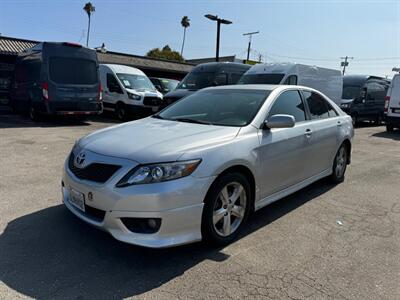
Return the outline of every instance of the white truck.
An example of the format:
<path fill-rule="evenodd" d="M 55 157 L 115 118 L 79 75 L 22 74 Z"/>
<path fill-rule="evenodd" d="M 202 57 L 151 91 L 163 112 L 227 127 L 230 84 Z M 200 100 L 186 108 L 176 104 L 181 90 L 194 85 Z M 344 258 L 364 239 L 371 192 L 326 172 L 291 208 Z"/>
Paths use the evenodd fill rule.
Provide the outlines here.
<path fill-rule="evenodd" d="M 392 80 L 385 99 L 384 111 L 386 127 L 387 131 L 389 132 L 394 130 L 394 128 L 400 128 L 400 74 L 395 74 Z"/>
<path fill-rule="evenodd" d="M 340 70 L 331 69 L 294 63 L 268 63 L 264 64 L 257 64 L 250 68 L 242 77 L 237 84 L 270 84 L 293 85 L 299 85 L 313 88 L 321 92 L 327 96 L 337 104 L 339 104 L 341 100 L 343 85 L 343 79 Z"/>
<path fill-rule="evenodd" d="M 139 69 L 129 66 L 113 64 L 100 64 L 99 68 L 100 72 L 100 78 L 104 92 L 103 95 L 103 109 L 106 111 L 114 111 L 118 119 L 123 120 L 127 118 L 128 114 L 139 115 L 147 115 L 157 112 L 162 104 L 163 99 L 163 95 L 157 91 L 150 79 Z"/>

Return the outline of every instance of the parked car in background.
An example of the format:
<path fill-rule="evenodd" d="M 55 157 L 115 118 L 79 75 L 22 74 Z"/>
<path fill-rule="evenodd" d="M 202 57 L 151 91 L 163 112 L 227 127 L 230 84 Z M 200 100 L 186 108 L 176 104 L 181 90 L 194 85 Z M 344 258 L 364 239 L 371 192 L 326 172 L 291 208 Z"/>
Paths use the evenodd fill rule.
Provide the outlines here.
<path fill-rule="evenodd" d="M 176 90 L 175 89 L 179 83 L 179 81 L 177 80 L 163 78 L 149 77 L 149 78 L 157 90 L 163 94 L 163 95 L 174 90 Z"/>
<path fill-rule="evenodd" d="M 143 116 L 151 114 L 158 111 L 163 99 L 163 95 L 159 92 L 156 89 L 150 80 L 141 70 L 129 66 L 113 64 L 100 64 L 100 76 L 104 91 L 104 95 L 103 100 L 104 110 L 116 112 L 115 113 L 119 120 L 124 120 L 131 114 L 138 116 Z"/>
<path fill-rule="evenodd" d="M 207 88 L 188 96 L 150 117 L 101 130 L 82 138 L 76 143 L 65 163 L 62 181 L 63 202 L 70 211 L 85 222 L 109 232 L 114 238 L 128 243 L 157 248 L 189 243 L 203 239 L 218 244 L 225 244 L 234 240 L 252 211 L 257 210 L 329 175 L 334 184 L 343 181 L 347 165 L 350 163 L 351 141 L 354 133 L 351 118 L 339 109 L 334 102 L 316 90 L 299 86 L 245 85 L 234 85 L 219 87 Z"/>
<path fill-rule="evenodd" d="M 342 92 L 342 75 L 340 70 L 330 69 L 294 63 L 267 63 L 265 64 L 256 64 L 243 75 L 238 84 L 269 84 L 292 85 L 299 85 L 313 88 L 325 94 L 326 95 L 337 104 L 340 103 Z"/>
<path fill-rule="evenodd" d="M 360 121 L 373 121 L 380 124 L 384 116 L 384 108 L 385 98 L 391 81 L 381 77 L 365 75 L 345 75 L 343 79 L 343 89 L 342 100 L 340 105 L 341 109 L 350 115 L 353 120 L 353 125 Z"/>
<path fill-rule="evenodd" d="M 98 114 L 102 112 L 102 95 L 101 86 L 99 78 L 97 54 L 94 50 L 83 47 L 79 44 L 69 43 L 42 42 L 33 47 L 19 54 L 16 60 L 14 78 L 10 92 L 11 98 L 10 104 L 14 111 L 19 112 L 28 112 L 31 119 L 36 120 L 41 114 L 64 115 L 83 115 Z"/>
<path fill-rule="evenodd" d="M 393 131 L 394 128 L 400 128 L 400 74 L 396 74 L 393 78 L 390 85 L 385 101 L 384 110 L 386 127 L 387 131 Z"/>
<path fill-rule="evenodd" d="M 168 105 L 199 90 L 207 87 L 236 84 L 241 77 L 250 67 L 249 65 L 239 63 L 223 62 L 213 62 L 211 63 L 206 63 L 200 64 L 193 68 L 191 72 L 185 76 L 185 77 L 178 85 L 174 91 L 168 93 L 164 96 L 165 104 Z"/>

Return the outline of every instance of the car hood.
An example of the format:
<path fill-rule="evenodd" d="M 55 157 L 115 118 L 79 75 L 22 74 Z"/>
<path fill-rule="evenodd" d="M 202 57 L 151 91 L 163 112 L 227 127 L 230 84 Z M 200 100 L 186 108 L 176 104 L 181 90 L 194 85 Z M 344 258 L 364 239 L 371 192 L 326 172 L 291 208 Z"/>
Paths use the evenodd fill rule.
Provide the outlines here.
<path fill-rule="evenodd" d="M 240 128 L 234 127 L 207 125 L 189 123 L 156 119 L 151 117 L 139 120 L 122 124 L 97 131 L 81 139 L 79 143 L 80 147 L 99 154 L 129 159 L 141 163 L 165 162 L 178 160 L 180 156 L 189 151 L 203 147 L 211 147 L 214 145 L 226 142 L 236 137 Z"/>
<path fill-rule="evenodd" d="M 345 104 L 350 103 L 354 101 L 354 99 L 341 99 L 340 104 Z"/>
<path fill-rule="evenodd" d="M 153 97 L 157 97 L 162 98 L 162 94 L 158 92 L 154 91 L 146 90 L 138 90 L 127 88 L 126 89 L 127 91 L 133 94 L 149 97 L 149 96 Z"/>
<path fill-rule="evenodd" d="M 175 90 L 170 92 L 164 95 L 164 98 L 169 99 L 167 98 L 173 99 L 173 101 L 179 100 L 180 99 L 184 97 L 194 93 L 195 91 L 195 90 L 177 89 Z"/>

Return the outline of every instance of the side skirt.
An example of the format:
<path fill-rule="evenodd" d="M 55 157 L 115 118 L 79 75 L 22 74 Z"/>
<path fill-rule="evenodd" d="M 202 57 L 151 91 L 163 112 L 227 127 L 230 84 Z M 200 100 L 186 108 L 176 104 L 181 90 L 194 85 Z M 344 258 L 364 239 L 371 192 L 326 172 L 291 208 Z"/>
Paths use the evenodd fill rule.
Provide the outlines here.
<path fill-rule="evenodd" d="M 268 205 L 289 195 L 313 183 L 314 182 L 319 180 L 332 174 L 332 169 L 328 169 L 324 171 L 307 179 L 300 182 L 281 191 L 275 193 L 260 200 L 255 203 L 255 211 L 260 209 Z"/>

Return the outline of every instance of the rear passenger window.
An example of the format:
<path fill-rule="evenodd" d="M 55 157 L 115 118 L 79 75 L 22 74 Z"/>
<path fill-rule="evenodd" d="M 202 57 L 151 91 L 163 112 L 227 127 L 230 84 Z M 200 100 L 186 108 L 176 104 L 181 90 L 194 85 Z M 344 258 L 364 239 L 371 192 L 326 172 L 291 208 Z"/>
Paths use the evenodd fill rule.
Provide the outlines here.
<path fill-rule="evenodd" d="M 286 79 L 284 84 L 289 85 L 297 85 L 297 76 L 295 75 L 291 75 Z"/>
<path fill-rule="evenodd" d="M 284 92 L 277 98 L 273 104 L 269 113 L 269 117 L 270 116 L 278 114 L 283 114 L 292 115 L 295 119 L 296 123 L 297 122 L 305 121 L 306 117 L 305 116 L 305 110 L 303 102 L 298 91 L 292 90 L 294 91 L 288 91 Z"/>
<path fill-rule="evenodd" d="M 315 93 L 306 91 L 303 91 L 303 93 L 307 102 L 310 111 L 311 117 L 311 119 L 324 119 L 329 118 L 329 114 L 327 104 L 325 100 L 319 95 Z"/>
<path fill-rule="evenodd" d="M 107 87 L 109 91 L 109 92 L 113 92 L 122 94 L 123 92 L 117 80 L 113 74 L 107 73 Z"/>

